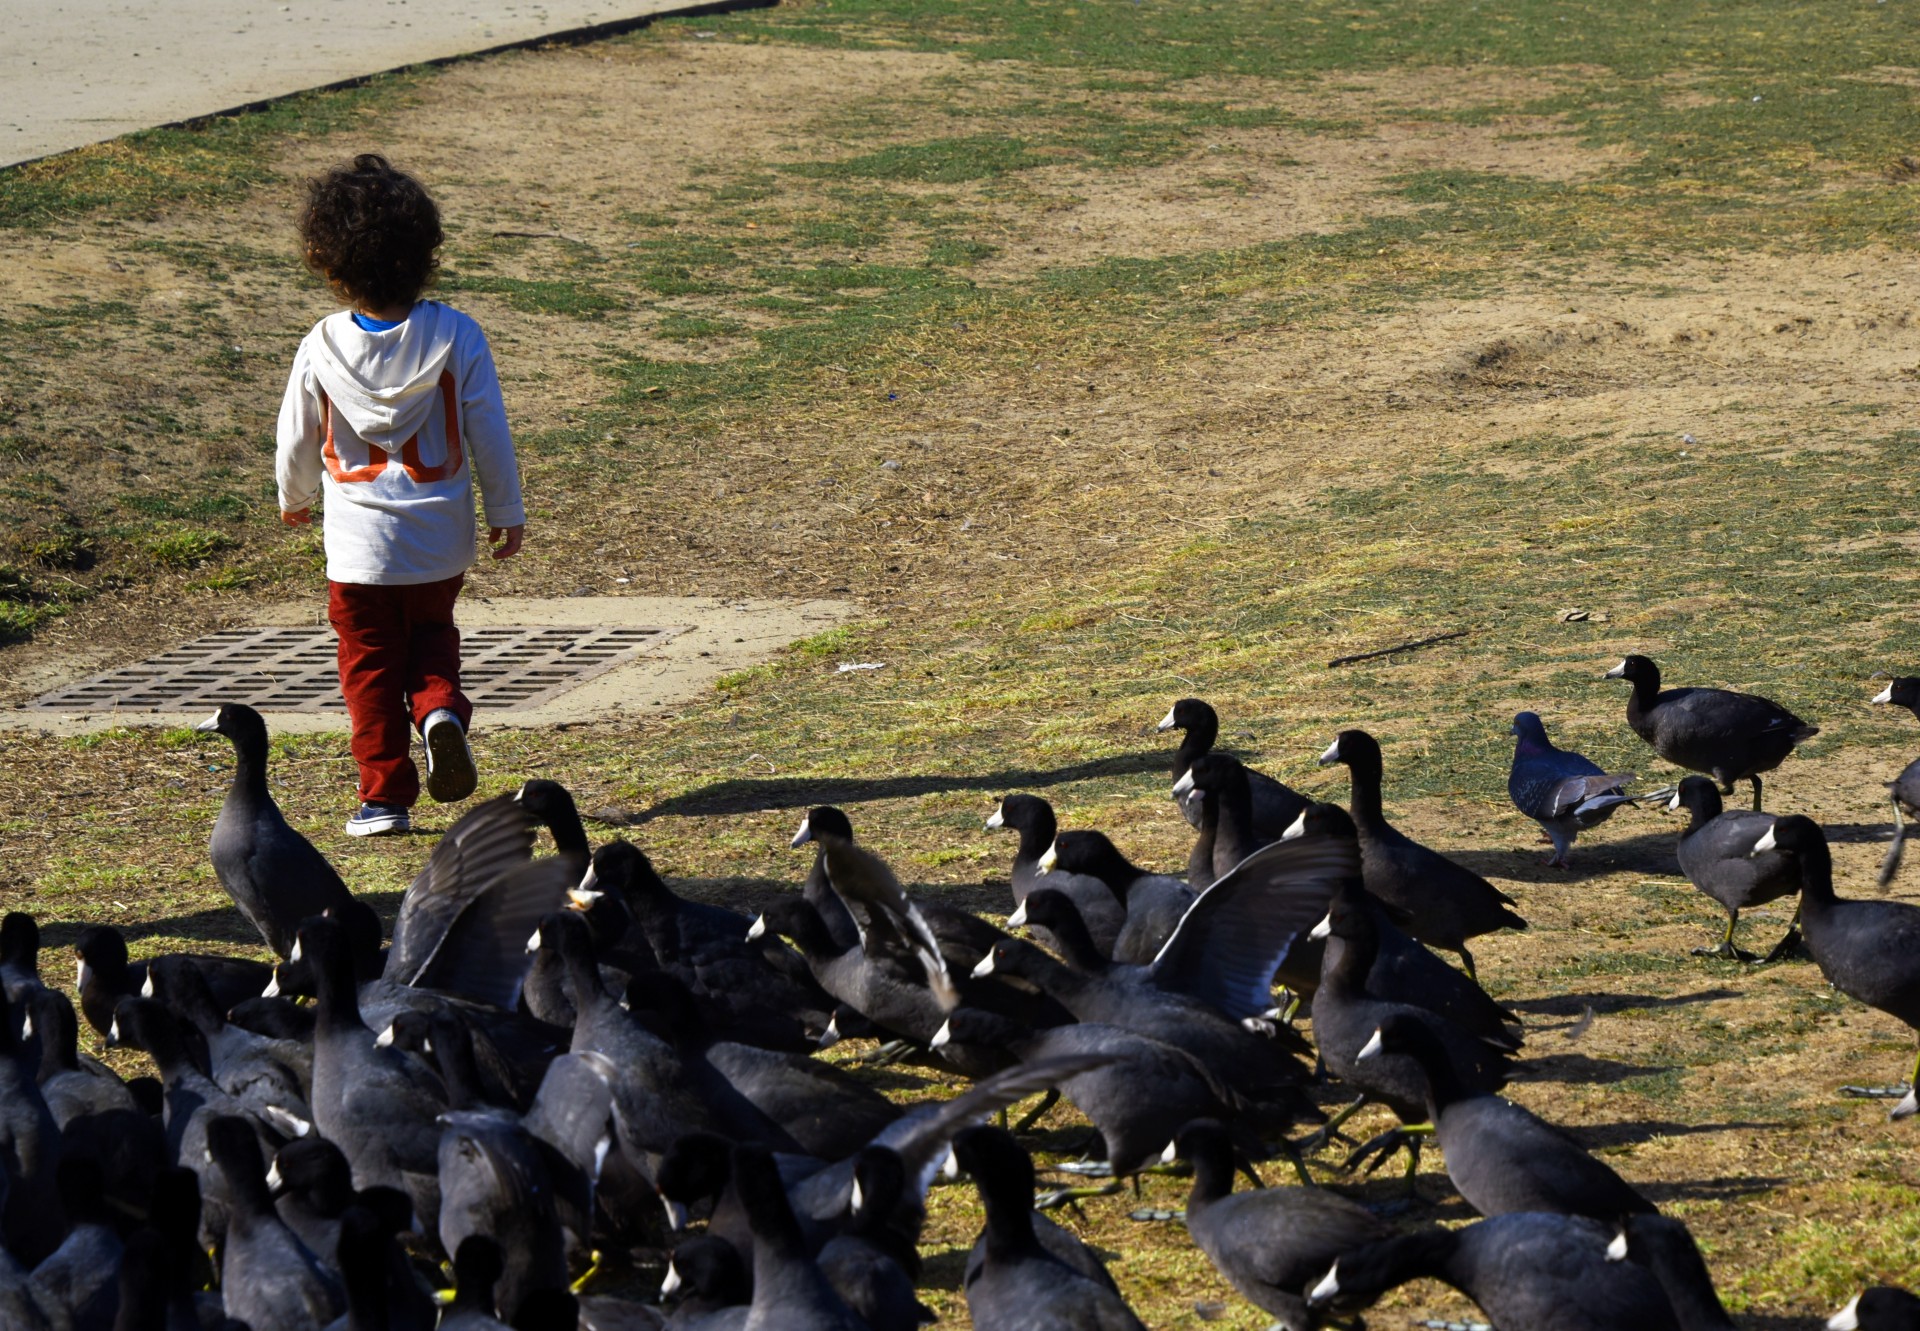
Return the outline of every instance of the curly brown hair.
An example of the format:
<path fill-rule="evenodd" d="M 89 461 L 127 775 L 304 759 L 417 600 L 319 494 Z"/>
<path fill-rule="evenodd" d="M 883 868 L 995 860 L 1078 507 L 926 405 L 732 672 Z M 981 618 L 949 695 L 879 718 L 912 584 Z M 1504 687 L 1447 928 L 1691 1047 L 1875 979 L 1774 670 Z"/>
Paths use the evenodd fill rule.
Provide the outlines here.
<path fill-rule="evenodd" d="M 310 180 L 299 223 L 305 263 L 343 298 L 369 311 L 412 304 L 433 281 L 438 265 L 437 250 L 444 238 L 437 206 L 417 179 L 395 168 L 381 155 L 368 153 Z"/>

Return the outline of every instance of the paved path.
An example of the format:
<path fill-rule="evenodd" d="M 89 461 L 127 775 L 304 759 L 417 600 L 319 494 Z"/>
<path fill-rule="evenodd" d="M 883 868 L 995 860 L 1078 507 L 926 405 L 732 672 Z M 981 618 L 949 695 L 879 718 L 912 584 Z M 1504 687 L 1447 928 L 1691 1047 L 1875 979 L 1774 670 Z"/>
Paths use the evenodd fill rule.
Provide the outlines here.
<path fill-rule="evenodd" d="M 149 128 L 390 69 L 697 7 L 699 0 L 458 0 L 451 4 L 420 0 L 34 0 L 0 0 L 0 167 Z"/>

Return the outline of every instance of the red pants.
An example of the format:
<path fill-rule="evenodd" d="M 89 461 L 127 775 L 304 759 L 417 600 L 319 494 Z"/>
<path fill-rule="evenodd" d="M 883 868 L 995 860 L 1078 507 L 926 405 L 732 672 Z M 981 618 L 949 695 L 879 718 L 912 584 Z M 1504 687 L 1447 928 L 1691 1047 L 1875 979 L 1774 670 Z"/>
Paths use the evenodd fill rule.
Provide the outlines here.
<path fill-rule="evenodd" d="M 445 707 L 466 727 L 472 707 L 459 688 L 459 635 L 451 614 L 465 575 L 441 581 L 411 585 L 329 584 L 329 621 L 338 636 L 338 664 L 341 688 L 351 722 L 351 750 L 360 772 L 359 794 L 362 801 L 411 809 L 420 794 L 420 777 L 411 754 L 412 734 L 431 712 Z"/>

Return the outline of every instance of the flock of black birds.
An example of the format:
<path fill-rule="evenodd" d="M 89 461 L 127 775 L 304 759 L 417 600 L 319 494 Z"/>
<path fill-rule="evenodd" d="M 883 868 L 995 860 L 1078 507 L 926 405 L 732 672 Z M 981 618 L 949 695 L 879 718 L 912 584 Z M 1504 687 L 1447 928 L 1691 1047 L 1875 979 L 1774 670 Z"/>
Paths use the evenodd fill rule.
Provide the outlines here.
<path fill-rule="evenodd" d="M 19 911 L 0 922 L 0 1327 L 7 1331 L 684 1328 L 688 1331 L 909 1331 L 933 1317 L 916 1296 L 927 1193 L 943 1173 L 971 1177 L 985 1214 L 962 1284 L 980 1331 L 1120 1331 L 1141 1325 L 1098 1256 L 1046 1213 L 1154 1169 L 1190 1169 L 1185 1228 L 1230 1286 L 1292 1330 L 1351 1324 L 1397 1284 L 1432 1277 L 1462 1290 L 1504 1331 L 1701 1331 L 1732 1326 L 1689 1230 L 1554 1126 L 1498 1095 L 1523 1044 L 1522 1023 L 1477 983 L 1470 940 L 1527 923 L 1486 879 L 1398 831 L 1385 817 L 1382 747 L 1363 730 L 1342 731 L 1320 759 L 1350 769 L 1351 807 L 1315 802 L 1219 750 L 1214 709 L 1186 698 L 1159 727 L 1182 730 L 1172 792 L 1197 834 L 1184 878 L 1140 868 L 1099 831 L 1060 829 L 1046 800 L 1008 793 L 987 824 L 1018 832 L 1007 926 L 908 893 L 835 807 L 813 809 L 792 842 L 816 848 L 806 881 L 755 919 L 677 896 L 631 843 L 592 844 L 565 788 L 542 780 L 473 807 L 442 836 L 401 901 L 391 932 L 275 807 L 266 778 L 268 731 L 254 710 L 229 704 L 201 727 L 231 739 L 238 761 L 210 843 L 217 877 L 279 962 L 175 954 L 133 963 L 117 930 L 94 925 L 77 937 L 79 1009 L 39 977 L 39 926 Z M 1777 952 L 1802 946 L 1835 987 L 1920 1029 L 1920 908 L 1835 896 L 1826 837 L 1810 818 L 1759 813 L 1763 777 L 1815 730 L 1769 700 L 1715 689 L 1662 690 L 1652 661 L 1628 657 L 1629 723 L 1664 759 L 1701 774 L 1651 795 L 1550 741 L 1538 715 L 1519 714 L 1509 791 L 1565 864 L 1576 835 L 1637 800 L 1689 811 L 1677 858 L 1689 881 L 1727 909 L 1726 958 L 1740 910 L 1798 893 L 1798 927 Z M 1454 1188 L 1485 1219 L 1457 1228 L 1415 1226 L 1314 1183 L 1304 1165 L 1368 1102 L 1388 1107 L 1400 1126 L 1350 1148 L 1348 1169 L 1436 1143 Z M 857 1036 L 878 1041 L 867 1062 L 925 1064 L 973 1083 L 951 1100 L 903 1106 L 816 1051 Z M 1063 1096 L 1091 1125 L 1074 1183 L 1036 1196 L 1036 1165 L 1018 1137 Z M 1831 1328 L 1920 1328 L 1920 1298 L 1877 1286 L 1834 1315 Z M 79 1017 L 110 1044 L 145 1051 L 158 1074 L 125 1080 L 78 1049 Z M 1920 793 L 1919 761 L 1891 787 L 1899 832 L 1882 874 L 1890 879 Z M 1920 679 L 1898 679 L 1874 701 L 1920 709 Z M 1264 1185 L 1256 1167 L 1278 1157 L 1300 1181 Z M 1740 780 L 1752 783 L 1754 811 L 1720 808 Z M 1318 1106 L 1329 1081 L 1353 1100 L 1330 1117 Z M 631 1294 L 649 1265 L 665 1272 L 658 1296 Z M 1038 1095 L 1041 1103 L 1009 1129 L 1010 1109 Z"/>

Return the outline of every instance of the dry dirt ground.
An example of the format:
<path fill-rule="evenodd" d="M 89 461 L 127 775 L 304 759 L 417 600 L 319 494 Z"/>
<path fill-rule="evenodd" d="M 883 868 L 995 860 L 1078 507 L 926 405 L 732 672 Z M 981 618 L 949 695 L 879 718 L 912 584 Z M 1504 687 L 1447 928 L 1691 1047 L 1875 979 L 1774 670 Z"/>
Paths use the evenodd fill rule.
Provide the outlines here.
<path fill-rule="evenodd" d="M 790 657 L 656 723 L 503 738 L 482 754 L 501 783 L 541 771 L 632 817 L 634 836 L 695 890 L 751 906 L 804 870 L 781 846 L 807 803 L 836 799 L 913 880 L 992 910 L 1011 847 L 979 828 L 997 790 L 1030 784 L 1149 864 L 1183 864 L 1186 844 L 1145 729 L 1181 693 L 1215 697 L 1234 745 L 1305 790 L 1344 796 L 1309 760 L 1335 728 L 1363 722 L 1386 739 L 1393 814 L 1515 895 L 1533 928 L 1476 947 L 1483 977 L 1527 1018 L 1531 1047 L 1511 1095 L 1564 1125 L 1696 1232 L 1743 1327 L 1810 1326 L 1864 1282 L 1920 1283 L 1916 1130 L 1833 1088 L 1898 1078 L 1913 1056 L 1899 1023 L 1835 997 L 1806 963 L 1748 971 L 1689 958 L 1718 915 L 1675 876 L 1669 821 L 1630 810 L 1581 843 L 1571 874 L 1538 868 L 1528 824 L 1504 804 L 1505 718 L 1524 705 L 1602 761 L 1670 777 L 1620 726 L 1621 695 L 1590 681 L 1623 653 L 1691 647 L 1691 625 L 1750 616 L 1752 657 L 1712 656 L 1711 683 L 1794 687 L 1790 642 L 1752 609 L 1791 561 L 1743 570 L 1743 537 L 1710 521 L 1720 505 L 1792 519 L 1808 499 L 1912 493 L 1866 440 L 1916 424 L 1909 403 L 1920 364 L 1912 257 L 1889 249 L 1685 254 L 1650 266 L 1590 252 L 1500 265 L 1409 246 L 1350 276 L 1379 310 L 1342 307 L 1338 266 L 1301 271 L 1321 302 L 1300 318 L 1222 317 L 1206 337 L 1162 332 L 1149 307 L 1117 330 L 1053 316 L 1044 297 L 1012 314 L 901 326 L 878 341 L 892 378 L 877 385 L 862 364 L 805 365 L 775 399 L 713 403 L 691 422 L 609 407 L 626 363 L 720 365 L 781 318 L 693 267 L 686 291 L 628 300 L 623 256 L 655 215 L 707 237 L 722 185 L 966 132 L 1045 86 L 1048 72 L 937 55 L 712 41 L 681 35 L 503 57 L 439 72 L 362 130 L 285 144 L 272 184 L 230 205 L 0 234 L 0 301 L 51 315 L 0 367 L 0 397 L 57 456 L 66 511 L 100 537 L 121 582 L 0 655 L 10 703 L 55 668 L 99 669 L 318 589 L 311 540 L 271 530 L 269 428 L 293 342 L 329 305 L 290 257 L 292 180 L 372 140 L 431 181 L 453 222 L 452 268 L 525 283 L 563 272 L 619 296 L 589 315 L 482 284 L 452 296 L 489 328 L 527 455 L 529 554 L 473 578 L 483 594 L 838 595 L 864 605 L 869 626 Z M 993 247 L 967 269 L 985 299 L 1100 262 L 1271 244 L 1429 207 L 1384 188 L 1407 171 L 1478 171 L 1549 182 L 1605 180 L 1632 152 L 1587 143 L 1553 116 L 1505 112 L 1592 72 L 1570 67 L 1186 85 L 1181 96 L 1283 111 L 1141 163 L 1068 159 L 981 179 L 889 182 Z M 239 945 L 201 850 L 227 770 L 224 754 L 176 735 L 114 733 L 81 741 L 0 731 L 0 897 L 42 915 L 54 946 L 96 917 L 138 924 L 140 950 L 211 937 Z M 1824 736 L 1769 784 L 1769 807 L 1814 811 L 1834 834 L 1843 893 L 1867 892 L 1887 818 L 1882 784 L 1910 755 L 1897 719 L 1867 712 L 1865 676 L 1910 640 L 1912 584 L 1899 572 L 1869 619 L 1824 625 L 1837 665 L 1798 683 Z M 1152 1326 L 1264 1326 L 1170 1232 L 1132 1225 L 1120 1198 L 1090 1203 L 1082 1221 Z M 129 494 L 189 489 L 215 468 L 247 497 L 218 578 L 149 561 L 104 518 Z M 281 801 L 364 891 L 397 891 L 426 845 L 348 846 L 334 833 L 351 768 L 337 737 L 305 737 L 277 752 Z M 1513 581 L 1513 602 L 1476 611 L 1467 642 L 1342 673 L 1324 660 L 1444 628 L 1367 599 L 1372 583 L 1446 580 Z M 763 212 L 736 211 L 728 243 L 791 242 L 837 207 L 834 175 L 784 175 Z M 965 1324 L 956 1256 L 978 1218 L 953 1189 L 935 1207 L 933 1300 L 949 1324 Z M 1647 557 L 1695 563 L 1699 583 L 1652 580 L 1617 548 L 1603 560 L 1578 542 L 1639 529 L 1693 532 Z M 1557 502 L 1537 543 L 1512 513 L 1544 475 L 1649 476 Z M 1814 567 L 1860 549 L 1920 549 L 1911 524 L 1894 522 L 1799 549 Z M 926 240 L 905 223 L 837 244 L 840 263 L 901 263 Z M 1232 311 L 1273 294 L 1230 264 L 1193 278 Z M 1467 1216 L 1430 1155 L 1411 1218 Z M 1415 1285 L 1380 1322 L 1463 1311 L 1444 1289 Z M 1133 115 L 1154 95 L 1107 89 L 1081 99 L 1104 115 Z M 1385 516 L 1341 517 L 1347 495 L 1410 493 Z M 1744 943 L 1771 943 L 1788 912 L 1772 908 L 1743 922 Z M 806 300 L 810 289 L 770 262 L 758 293 Z M 1420 504 L 1452 486 L 1478 498 L 1468 517 Z M 731 321 L 703 340 L 668 336 L 675 317 Z M 1254 612 L 1274 600 L 1316 607 L 1277 629 Z M 1473 286 L 1433 293 L 1435 266 L 1475 269 Z M 834 676 L 838 660 L 885 659 L 876 678 Z M 1553 612 L 1576 605 L 1605 617 L 1562 626 Z M 180 428 L 134 428 L 163 407 Z M 210 326 L 238 360 L 208 356 Z"/>

